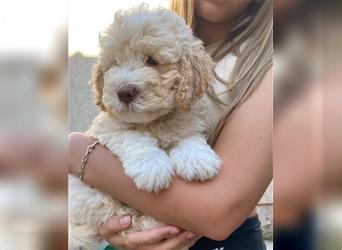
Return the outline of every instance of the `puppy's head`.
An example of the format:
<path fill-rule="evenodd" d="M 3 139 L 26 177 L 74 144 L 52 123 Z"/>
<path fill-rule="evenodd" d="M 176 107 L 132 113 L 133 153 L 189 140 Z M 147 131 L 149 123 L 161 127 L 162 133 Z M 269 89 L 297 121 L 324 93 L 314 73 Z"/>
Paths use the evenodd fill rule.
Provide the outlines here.
<path fill-rule="evenodd" d="M 115 16 L 114 21 L 100 36 L 100 53 L 98 61 L 95 65 L 91 82 L 96 93 L 96 103 L 103 111 L 114 115 L 120 119 L 132 123 L 148 123 L 176 109 L 187 111 L 191 109 L 192 105 L 203 96 L 208 86 L 213 80 L 213 68 L 214 64 L 209 55 L 205 53 L 202 42 L 192 36 L 191 29 L 186 26 L 185 21 L 170 10 L 160 8 L 151 10 L 145 4 L 126 11 L 119 11 Z"/>

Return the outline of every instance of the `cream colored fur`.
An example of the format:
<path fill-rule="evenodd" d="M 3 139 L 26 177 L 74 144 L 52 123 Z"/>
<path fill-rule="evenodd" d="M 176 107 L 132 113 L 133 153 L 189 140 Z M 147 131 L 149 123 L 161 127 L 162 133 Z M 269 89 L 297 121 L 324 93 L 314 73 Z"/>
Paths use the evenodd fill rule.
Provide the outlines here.
<path fill-rule="evenodd" d="M 169 10 L 161 8 L 151 10 L 145 4 L 129 10 L 116 13 L 114 21 L 100 37 L 100 46 L 101 50 L 98 61 L 94 68 L 92 83 L 96 94 L 96 104 L 102 109 L 87 132 L 89 136 L 96 138 L 119 158 L 127 175 L 132 178 L 137 188 L 149 192 L 159 192 L 169 187 L 175 174 L 187 181 L 204 181 L 216 176 L 221 161 L 206 142 L 209 123 L 207 116 L 206 104 L 202 97 L 208 87 L 213 81 L 213 62 L 205 52 L 201 41 L 193 37 L 191 29 L 186 26 L 184 20 Z M 132 214 L 133 222 L 128 231 L 137 231 L 155 228 L 164 224 L 144 215 L 103 193 L 87 185 L 71 174 L 69 178 L 69 219 L 69 249 L 99 249 L 102 240 L 98 233 L 99 226 L 114 215 L 118 216 L 128 214 Z M 140 91 L 135 100 L 128 104 L 121 103 L 117 96 L 118 89 L 127 83 L 134 84 Z M 159 65 L 149 65 L 145 62 L 149 56 L 157 61 Z"/>

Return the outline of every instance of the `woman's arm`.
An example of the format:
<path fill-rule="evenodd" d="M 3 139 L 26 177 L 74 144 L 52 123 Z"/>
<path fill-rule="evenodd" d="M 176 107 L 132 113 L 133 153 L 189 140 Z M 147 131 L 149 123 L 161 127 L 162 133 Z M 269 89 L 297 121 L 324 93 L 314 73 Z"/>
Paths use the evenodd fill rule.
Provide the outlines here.
<path fill-rule="evenodd" d="M 257 204 L 272 178 L 272 74 L 270 70 L 256 90 L 232 116 L 223 130 L 215 147 L 215 151 L 221 158 L 223 162 L 219 175 L 210 181 L 202 183 L 187 183 L 176 177 L 171 187 L 159 194 L 148 194 L 137 190 L 130 178 L 125 175 L 119 161 L 105 148 L 100 146 L 90 155 L 85 174 L 85 181 L 146 214 L 150 214 L 157 219 L 166 223 L 176 225 L 187 230 L 206 236 L 215 240 L 223 240 L 245 220 Z M 80 161 L 85 150 L 93 140 L 77 133 L 70 136 L 71 168 L 71 173 L 77 173 Z"/>

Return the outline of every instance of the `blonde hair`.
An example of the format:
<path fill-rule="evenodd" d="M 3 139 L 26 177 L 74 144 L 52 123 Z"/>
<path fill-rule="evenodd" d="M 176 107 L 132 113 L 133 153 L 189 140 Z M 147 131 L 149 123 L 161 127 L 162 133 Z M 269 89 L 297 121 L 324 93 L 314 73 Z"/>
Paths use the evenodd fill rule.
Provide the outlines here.
<path fill-rule="evenodd" d="M 244 102 L 256 88 L 272 65 L 273 43 L 273 21 L 272 0 L 252 0 L 250 4 L 243 13 L 239 14 L 239 19 L 236 26 L 217 47 L 212 54 L 213 61 L 217 62 L 230 53 L 235 53 L 237 56 L 237 61 L 229 77 L 229 81 L 224 80 L 215 74 L 216 79 L 225 84 L 232 98 L 232 102 L 228 104 L 223 103 L 217 96 L 213 88 L 209 88 L 207 92 L 211 98 L 227 107 L 215 130 L 210 137 L 209 141 L 211 145 L 215 145 L 219 135 L 227 121 L 230 114 Z M 196 35 L 197 23 L 197 16 L 194 5 L 194 0 L 171 0 L 171 9 L 184 18 L 186 22 L 193 30 Z"/>

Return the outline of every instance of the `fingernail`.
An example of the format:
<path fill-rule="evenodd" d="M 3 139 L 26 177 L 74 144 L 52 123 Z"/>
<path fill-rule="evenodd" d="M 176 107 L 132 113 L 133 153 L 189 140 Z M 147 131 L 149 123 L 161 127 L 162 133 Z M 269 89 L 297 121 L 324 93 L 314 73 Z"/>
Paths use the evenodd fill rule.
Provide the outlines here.
<path fill-rule="evenodd" d="M 121 226 L 126 227 L 130 225 L 130 223 L 131 219 L 129 215 L 124 215 L 126 216 L 121 217 L 119 221 Z"/>
<path fill-rule="evenodd" d="M 173 235 L 177 234 L 181 231 L 179 230 L 181 229 L 175 228 L 172 229 L 168 232 Z"/>
<path fill-rule="evenodd" d="M 199 236 L 200 235 L 194 234 L 196 233 L 189 232 L 186 237 L 188 239 L 192 239 Z"/>

